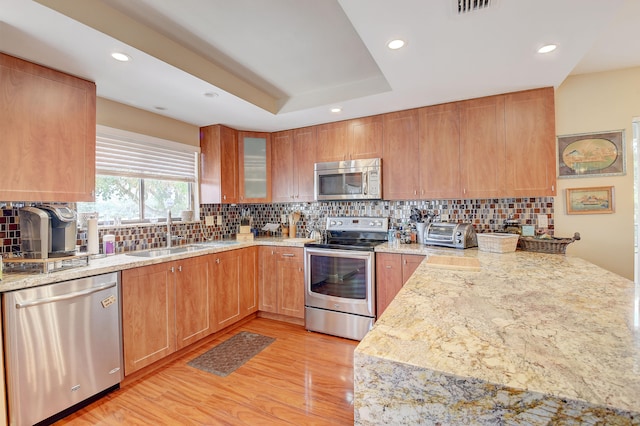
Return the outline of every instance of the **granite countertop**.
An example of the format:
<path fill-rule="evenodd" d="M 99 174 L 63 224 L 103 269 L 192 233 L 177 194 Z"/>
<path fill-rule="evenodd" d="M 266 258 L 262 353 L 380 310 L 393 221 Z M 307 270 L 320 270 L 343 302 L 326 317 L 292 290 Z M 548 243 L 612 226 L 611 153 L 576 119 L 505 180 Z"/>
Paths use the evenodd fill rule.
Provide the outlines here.
<path fill-rule="evenodd" d="M 471 378 L 517 390 L 532 392 L 640 413 L 640 330 L 637 322 L 638 308 L 634 304 L 634 283 L 581 259 L 562 255 L 521 252 L 498 254 L 481 252 L 476 249 L 446 250 L 411 245 L 394 247 L 383 244 L 375 251 L 416 254 L 453 256 L 478 259 L 480 266 L 478 271 L 434 268 L 424 261 L 357 347 L 355 354 L 415 367 L 457 378 Z M 366 407 L 367 401 L 356 401 L 356 410 Z"/>
<path fill-rule="evenodd" d="M 305 242 L 313 241 L 312 239 L 302 238 L 290 238 L 266 237 L 249 241 L 219 240 L 208 242 L 195 243 L 188 246 L 196 246 L 194 250 L 187 252 L 151 257 L 140 257 L 123 254 L 91 258 L 87 266 L 76 267 L 48 273 L 25 273 L 5 272 L 0 283 L 0 293 L 10 291 L 80 278 L 154 264 L 178 260 L 190 257 L 260 245 L 303 247 Z M 152 249 L 159 250 L 164 248 Z"/>

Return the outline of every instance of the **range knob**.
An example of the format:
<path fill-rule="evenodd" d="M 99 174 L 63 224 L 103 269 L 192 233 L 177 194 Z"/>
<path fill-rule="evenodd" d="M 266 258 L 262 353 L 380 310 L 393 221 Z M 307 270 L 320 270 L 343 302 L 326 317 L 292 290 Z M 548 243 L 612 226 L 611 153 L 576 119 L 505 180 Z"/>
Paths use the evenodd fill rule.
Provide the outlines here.
<path fill-rule="evenodd" d="M 334 223 L 338 226 L 342 226 L 343 224 L 343 222 L 341 221 L 337 221 Z"/>
<path fill-rule="evenodd" d="M 461 231 L 457 231 L 455 235 L 459 237 L 462 235 Z"/>
<path fill-rule="evenodd" d="M 330 226 L 334 226 L 336 225 L 336 221 L 332 220 L 330 222 Z"/>

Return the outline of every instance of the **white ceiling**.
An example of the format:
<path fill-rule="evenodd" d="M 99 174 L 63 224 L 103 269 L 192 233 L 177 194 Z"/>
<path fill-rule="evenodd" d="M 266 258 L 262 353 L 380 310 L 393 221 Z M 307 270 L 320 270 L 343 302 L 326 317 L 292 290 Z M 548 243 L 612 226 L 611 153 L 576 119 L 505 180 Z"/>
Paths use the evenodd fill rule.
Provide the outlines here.
<path fill-rule="evenodd" d="M 179 0 L 0 0 L 0 51 L 95 81 L 99 96 L 200 126 L 221 123 L 238 129 L 273 131 L 464 99 L 547 86 L 559 86 L 568 75 L 640 66 L 640 44 L 636 28 L 640 15 L 640 0 L 492 0 L 489 8 L 458 17 L 456 0 Z M 385 47 L 387 41 L 397 37 L 407 40 L 407 46 L 395 52 Z M 544 43 L 557 43 L 559 49 L 542 57 L 535 50 Z M 108 56 L 118 50 L 133 57 L 129 63 L 118 63 Z M 344 109 L 339 115 L 328 111 L 335 105 Z"/>

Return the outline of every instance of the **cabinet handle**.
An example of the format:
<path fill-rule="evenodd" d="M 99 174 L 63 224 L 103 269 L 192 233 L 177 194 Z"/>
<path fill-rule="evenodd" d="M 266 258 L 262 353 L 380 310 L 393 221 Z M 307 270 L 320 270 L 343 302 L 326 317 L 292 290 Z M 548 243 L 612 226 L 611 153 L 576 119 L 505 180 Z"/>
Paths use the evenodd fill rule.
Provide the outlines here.
<path fill-rule="evenodd" d="M 220 259 L 218 257 L 216 260 L 217 265 L 218 264 L 220 263 Z"/>
<path fill-rule="evenodd" d="M 555 191 L 555 185 L 552 185 L 551 187 L 551 191 Z"/>
<path fill-rule="evenodd" d="M 175 267 L 172 266 L 170 269 L 171 274 L 172 273 L 175 273 Z"/>
<path fill-rule="evenodd" d="M 393 268 L 389 265 L 386 265 L 387 270 L 388 269 L 389 269 Z"/>
<path fill-rule="evenodd" d="M 182 266 L 180 266 L 182 265 L 178 266 L 178 271 L 181 272 L 182 272 Z"/>
<path fill-rule="evenodd" d="M 226 195 L 223 195 L 223 200 L 226 200 L 227 199 Z"/>
<path fill-rule="evenodd" d="M 283 253 L 282 256 L 285 257 L 295 257 L 295 254 L 291 253 Z"/>

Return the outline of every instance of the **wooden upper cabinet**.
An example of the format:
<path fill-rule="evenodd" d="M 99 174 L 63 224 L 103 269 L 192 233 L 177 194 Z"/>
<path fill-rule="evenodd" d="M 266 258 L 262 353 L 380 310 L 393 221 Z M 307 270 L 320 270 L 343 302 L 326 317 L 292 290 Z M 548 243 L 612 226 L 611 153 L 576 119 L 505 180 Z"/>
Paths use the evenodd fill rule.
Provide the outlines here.
<path fill-rule="evenodd" d="M 295 201 L 314 201 L 314 165 L 316 161 L 315 153 L 317 142 L 317 129 L 314 127 L 308 127 L 294 130 L 293 145 L 293 169 L 294 195 Z"/>
<path fill-rule="evenodd" d="M 513 196 L 552 196 L 556 194 L 555 123 L 554 88 L 544 88 L 535 90 L 505 94 L 506 176 L 507 194 Z"/>
<path fill-rule="evenodd" d="M 0 53 L 0 128 L 2 132 L 2 178 L 0 182 L 0 199 L 28 201 L 93 201 L 95 192 L 96 100 L 96 87 L 94 83 L 13 57 Z"/>
<path fill-rule="evenodd" d="M 316 126 L 317 130 L 317 145 L 316 152 L 317 162 L 328 162 L 358 159 L 377 158 L 382 157 L 382 134 L 383 130 L 382 115 L 366 117 Z"/>
<path fill-rule="evenodd" d="M 271 202 L 271 134 L 262 132 L 248 132 L 240 131 L 238 134 L 238 165 L 239 187 L 239 203 L 260 203 Z"/>
<path fill-rule="evenodd" d="M 459 109 L 457 103 L 449 103 L 419 109 L 420 147 L 419 163 L 420 167 L 420 198 L 452 198 L 459 197 L 461 192 L 460 181 L 460 148 Z"/>
<path fill-rule="evenodd" d="M 294 201 L 293 177 L 294 170 L 293 130 L 272 133 L 272 202 L 289 202 Z"/>
<path fill-rule="evenodd" d="M 316 127 L 311 127 L 272 133 L 272 202 L 314 201 L 314 170 L 316 142 Z"/>
<path fill-rule="evenodd" d="M 200 202 L 207 204 L 221 203 L 225 204 L 237 203 L 239 198 L 238 169 L 238 136 L 236 130 L 220 125 L 213 125 L 200 128 L 201 165 L 200 190 Z"/>
<path fill-rule="evenodd" d="M 330 123 L 316 126 L 317 130 L 317 139 L 316 156 L 317 162 L 327 162 L 342 161 L 347 159 L 348 150 L 347 145 L 347 136 L 348 130 L 346 122 L 342 121 L 340 122 Z"/>
<path fill-rule="evenodd" d="M 505 100 L 504 96 L 492 96 L 459 102 L 460 114 L 460 165 L 462 198 L 499 197 L 506 195 L 505 188 L 505 151 L 504 110 Z"/>
<path fill-rule="evenodd" d="M 350 120 L 347 123 L 347 140 L 349 143 L 349 159 L 361 159 L 378 158 L 382 157 L 383 118 L 381 115 L 373 116 Z"/>
<path fill-rule="evenodd" d="M 418 109 L 412 109 L 404 111 L 396 112 L 383 115 L 383 160 L 382 164 L 383 174 L 383 198 L 389 200 L 420 199 L 420 163 L 418 159 L 420 148 L 418 116 Z"/>

